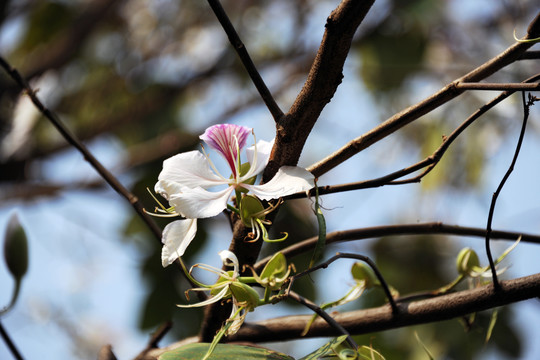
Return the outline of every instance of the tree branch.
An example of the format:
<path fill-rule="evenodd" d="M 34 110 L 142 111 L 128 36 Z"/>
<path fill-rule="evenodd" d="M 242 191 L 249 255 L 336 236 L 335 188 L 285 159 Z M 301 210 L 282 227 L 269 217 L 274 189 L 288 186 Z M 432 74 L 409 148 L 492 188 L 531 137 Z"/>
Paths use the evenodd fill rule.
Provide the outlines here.
<path fill-rule="evenodd" d="M 392 329 L 419 324 L 442 321 L 493 308 L 537 297 L 540 292 L 540 273 L 528 276 L 501 282 L 501 292 L 496 292 L 491 284 L 470 290 L 462 291 L 434 298 L 408 303 L 399 304 L 399 311 L 397 315 L 393 315 L 390 306 L 386 305 L 372 309 L 352 311 L 335 315 L 334 318 L 347 330 L 352 334 L 356 335 Z M 301 334 L 312 315 L 299 315 L 271 319 L 252 324 L 248 324 L 240 329 L 238 333 L 228 338 L 229 341 L 250 341 L 255 342 L 282 341 L 301 338 Z M 306 337 L 335 336 L 339 335 L 337 331 L 321 319 L 317 319 L 312 325 Z"/>
<path fill-rule="evenodd" d="M 43 114 L 60 133 L 68 143 L 75 147 L 98 173 L 112 188 L 129 202 L 139 216 L 148 227 L 156 238 L 161 242 L 161 230 L 151 218 L 144 212 L 143 207 L 138 198 L 123 186 L 92 154 L 60 120 L 56 114 L 44 106 L 37 96 L 35 92 L 15 68 L 12 67 L 0 56 L 0 65 L 29 97 L 38 110 Z"/>
<path fill-rule="evenodd" d="M 326 244 L 357 240 L 367 239 L 385 236 L 424 235 L 437 234 L 441 234 L 477 237 L 484 239 L 487 232 L 485 228 L 462 227 L 461 226 L 444 224 L 440 222 L 430 222 L 432 223 L 409 224 L 380 226 L 332 232 L 328 233 L 326 237 Z M 521 237 L 521 241 L 540 244 L 540 235 L 536 235 L 505 231 L 496 230 L 492 230 L 490 236 L 494 239 L 500 239 L 514 241 Z M 305 252 L 312 251 L 318 239 L 316 236 L 286 247 L 280 251 L 289 259 Z M 257 262 L 254 266 L 255 271 L 260 272 L 271 257 L 269 256 Z"/>
<path fill-rule="evenodd" d="M 334 319 L 350 333 L 356 335 L 370 333 L 414 325 L 448 320 L 469 314 L 537 297 L 540 292 L 540 273 L 528 276 L 500 282 L 501 292 L 496 292 L 491 284 L 469 290 L 462 291 L 420 301 L 399 304 L 399 313 L 394 315 L 389 305 L 368 309 L 351 311 L 334 315 Z M 322 319 L 318 319 L 311 325 L 309 333 L 304 337 L 300 336 L 312 315 L 293 315 L 266 320 L 255 323 L 247 323 L 234 335 L 228 337 L 226 341 L 233 342 L 247 341 L 252 342 L 266 342 L 285 341 L 310 337 L 339 336 L 340 334 L 335 328 L 329 325 Z M 163 349 L 155 349 L 149 352 L 146 360 L 155 359 L 166 351 L 175 348 L 180 344 L 192 342 L 194 338 L 189 338 Z"/>
<path fill-rule="evenodd" d="M 516 91 L 523 90 L 536 90 L 540 89 L 540 83 L 474 83 L 470 82 L 470 83 L 463 82 L 456 84 L 456 88 L 462 90 L 484 90 L 501 91 L 512 90 Z"/>
<path fill-rule="evenodd" d="M 277 134 L 271 157 L 263 176 L 263 181 L 270 179 L 281 165 L 295 165 L 309 133 L 323 108 L 330 100 L 342 79 L 342 69 L 355 31 L 371 6 L 374 0 L 343 0 L 341 4 L 331 13 L 327 21 L 325 34 L 305 85 L 288 114 L 279 118 L 277 125 Z M 254 264 L 259 254 L 262 245 L 262 241 L 250 243 L 244 241 L 249 231 L 245 227 L 236 214 L 231 214 L 233 229 L 233 239 L 229 248 L 237 257 L 241 266 Z M 226 306 L 216 303 L 206 307 L 203 323 L 199 334 L 201 341 L 211 341 L 219 328 L 230 312 Z M 217 2 L 209 0 L 210 5 Z"/>
<path fill-rule="evenodd" d="M 491 75 L 516 60 L 528 49 L 534 44 L 531 43 L 517 42 L 500 54 L 458 79 L 449 84 L 428 98 L 394 115 L 378 126 L 350 142 L 329 156 L 308 168 L 316 177 L 318 177 L 334 168 L 359 152 L 363 150 L 431 111 L 462 94 L 466 90 L 458 89 L 457 85 L 461 83 L 469 83 L 479 81 Z M 540 12 L 530 25 L 526 39 L 531 39 L 540 36 Z"/>
<path fill-rule="evenodd" d="M 375 0 L 343 0 L 327 19 L 326 28 L 322 41 L 305 83 L 301 91 L 289 111 L 277 125 L 276 139 L 269 162 L 263 177 L 264 181 L 270 180 L 280 167 L 284 165 L 296 165 L 308 136 L 323 109 L 330 101 L 342 80 L 343 76 L 342 72 L 344 63 L 347 57 L 354 34 Z"/>
<path fill-rule="evenodd" d="M 242 62 L 250 77 L 270 112 L 276 122 L 280 120 L 283 115 L 282 109 L 280 109 L 254 64 L 246 48 L 229 19 L 223 8 L 218 0 L 208 0 L 208 2 L 222 26 L 229 40 Z"/>

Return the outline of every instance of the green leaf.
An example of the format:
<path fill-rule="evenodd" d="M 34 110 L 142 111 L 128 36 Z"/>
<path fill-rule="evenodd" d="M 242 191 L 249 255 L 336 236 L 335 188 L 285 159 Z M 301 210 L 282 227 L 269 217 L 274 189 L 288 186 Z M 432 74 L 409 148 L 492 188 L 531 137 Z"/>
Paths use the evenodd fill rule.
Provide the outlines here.
<path fill-rule="evenodd" d="M 253 360 L 293 360 L 295 359 L 285 354 L 284 354 L 268 349 L 228 344 L 218 344 L 209 359 L 222 360 L 236 360 L 240 359 Z M 169 351 L 159 356 L 158 360 L 199 360 L 203 358 L 211 345 L 207 343 L 196 343 L 186 345 L 174 350 Z"/>
<path fill-rule="evenodd" d="M 492 313 L 492 314 L 486 335 L 485 342 L 485 343 L 489 342 L 490 339 L 497 320 L 497 318 L 498 312 L 496 308 Z"/>

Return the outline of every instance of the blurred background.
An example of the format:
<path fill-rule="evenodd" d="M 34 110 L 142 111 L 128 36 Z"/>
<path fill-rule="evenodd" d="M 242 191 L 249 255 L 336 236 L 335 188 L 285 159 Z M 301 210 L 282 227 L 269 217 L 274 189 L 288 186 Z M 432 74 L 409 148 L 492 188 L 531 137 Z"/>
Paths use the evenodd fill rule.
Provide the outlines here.
<path fill-rule="evenodd" d="M 253 127 L 258 139 L 271 140 L 275 133 L 274 124 L 206 1 L 152 0 L 19 0 L 0 2 L 0 54 L 28 79 L 40 98 L 150 210 L 156 205 L 145 188 L 153 189 L 163 160 L 177 153 L 199 148 L 199 135 L 211 124 L 227 122 Z M 3 235 L 9 217 L 16 211 L 29 237 L 30 267 L 15 308 L 1 320 L 26 359 L 94 359 L 102 345 L 110 343 L 119 359 L 134 358 L 145 346 L 152 331 L 169 319 L 175 323 L 163 345 L 197 333 L 202 311 L 176 308 L 188 286 L 176 268 L 161 268 L 159 245 L 123 198 L 110 189 L 31 104 L 4 72 L 0 72 L 0 231 Z M 514 31 L 521 38 L 539 10 L 535 0 L 377 1 L 357 32 L 339 89 L 312 131 L 299 164 L 309 166 L 402 109 L 426 97 L 512 45 Z M 383 225 L 437 221 L 465 226 L 485 227 L 492 194 L 512 159 L 522 120 L 521 96 L 517 93 L 476 122 L 454 143 L 439 166 L 419 184 L 356 191 L 322 197 L 328 231 Z M 301 88 L 323 34 L 326 18 L 339 2 L 319 0 L 230 0 L 222 2 L 254 61 L 282 109 L 287 110 Z M 491 341 L 484 343 L 491 312 L 480 313 L 471 325 L 458 319 L 357 337 L 360 343 L 373 346 L 389 359 L 426 359 L 426 355 L 414 332 L 438 359 L 538 359 L 539 350 L 540 305 L 537 299 L 500 309 Z M 387 280 L 403 294 L 440 287 L 456 277 L 455 256 L 464 245 L 478 250 L 482 264 L 487 264 L 482 239 L 438 236 L 404 236 L 369 239 L 326 247 L 327 258 L 337 251 L 357 252 L 374 258 Z M 320 178 L 318 184 L 329 185 L 374 178 L 417 162 L 432 153 L 448 133 L 497 93 L 469 92 L 373 146 Z M 520 160 L 498 201 L 493 228 L 540 234 L 540 202 L 538 161 L 540 112 L 533 106 Z M 231 234 L 225 215 L 200 221 L 198 235 L 186 254 L 186 263 L 202 262 L 221 266 L 217 252 L 228 247 Z M 310 200 L 294 200 L 281 210 L 272 231 L 289 231 L 285 244 L 263 246 L 263 256 L 318 233 Z M 296 285 L 298 292 L 318 303 L 340 298 L 353 282 L 348 270 L 353 262 L 344 260 Z M 512 267 L 502 276 L 507 279 L 540 272 L 539 247 L 521 242 L 505 262 Z M 489 78 L 489 82 L 519 82 L 540 71 L 539 60 L 518 61 Z M 310 312 L 287 302 L 250 313 L 247 321 Z M 313 339 L 266 346 L 297 356 L 306 355 L 328 339 Z M 14 283 L 3 264 L 0 268 L 0 308 L 8 304 Z M 375 291 L 339 310 L 343 311 L 381 304 L 382 296 Z M 497 257 L 511 242 L 493 241 L 493 250 Z M 4 343 L 0 343 L 0 359 L 12 358 Z M 309 255 L 292 260 L 301 269 L 309 259 Z M 169 221 L 157 220 L 162 228 Z"/>

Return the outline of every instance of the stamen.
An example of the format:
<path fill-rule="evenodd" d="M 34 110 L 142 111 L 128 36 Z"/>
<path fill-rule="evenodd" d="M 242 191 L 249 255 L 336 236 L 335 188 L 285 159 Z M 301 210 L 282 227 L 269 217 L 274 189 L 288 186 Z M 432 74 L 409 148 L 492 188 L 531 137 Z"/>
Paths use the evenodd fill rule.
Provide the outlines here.
<path fill-rule="evenodd" d="M 228 180 L 228 179 L 221 175 L 211 160 L 209 156 L 206 152 L 204 147 L 202 143 L 201 146 L 201 147 L 203 155 L 205 156 L 210 166 L 216 174 L 224 180 Z"/>

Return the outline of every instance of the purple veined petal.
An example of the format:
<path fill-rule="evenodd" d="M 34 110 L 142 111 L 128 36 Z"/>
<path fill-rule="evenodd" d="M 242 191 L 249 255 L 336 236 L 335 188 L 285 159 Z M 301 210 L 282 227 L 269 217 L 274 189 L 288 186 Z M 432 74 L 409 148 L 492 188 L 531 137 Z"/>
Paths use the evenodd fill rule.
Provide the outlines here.
<path fill-rule="evenodd" d="M 200 139 L 206 142 L 210 146 L 222 154 L 228 163 L 234 175 L 236 172 L 236 164 L 238 156 L 238 151 L 242 149 L 245 145 L 247 138 L 252 131 L 252 129 L 242 126 L 231 124 L 217 124 L 206 129 L 206 131 L 200 137 Z"/>
<path fill-rule="evenodd" d="M 220 213 L 227 207 L 227 203 L 234 189 L 231 185 L 229 187 L 221 191 L 211 192 L 199 187 L 191 189 L 187 188 L 183 188 L 181 193 L 172 195 L 169 200 L 169 204 L 175 207 L 176 211 L 188 218 L 204 218 L 216 216 Z"/>
<path fill-rule="evenodd" d="M 282 166 L 278 171 L 274 177 L 267 183 L 260 185 L 242 185 L 254 195 L 263 200 L 268 200 L 275 199 L 295 193 L 309 190 L 314 187 L 314 176 L 308 171 L 300 167 L 286 166 Z"/>
<path fill-rule="evenodd" d="M 252 177 L 258 174 L 263 171 L 267 164 L 270 156 L 271 151 L 273 147 L 275 139 L 269 142 L 262 140 L 258 141 L 256 145 L 257 155 L 255 163 L 255 146 L 251 146 L 246 149 L 246 153 L 247 159 L 251 166 L 249 171 L 243 178 L 247 179 Z"/>
<path fill-rule="evenodd" d="M 177 220 L 168 224 L 163 231 L 162 236 L 162 241 L 164 245 L 162 249 L 161 260 L 162 258 L 162 266 L 165 267 L 171 264 L 179 257 L 183 255 L 186 249 L 195 236 L 197 229 L 197 219 L 186 219 L 184 220 Z"/>
<path fill-rule="evenodd" d="M 228 183 L 228 179 L 214 173 L 211 169 L 208 161 L 206 157 L 198 151 L 188 151 L 190 152 L 181 153 L 169 158 L 164 161 L 162 170 L 157 179 L 176 183 L 181 186 L 190 188 L 199 187 L 207 188 Z M 170 192 L 168 195 L 171 196 Z"/>

